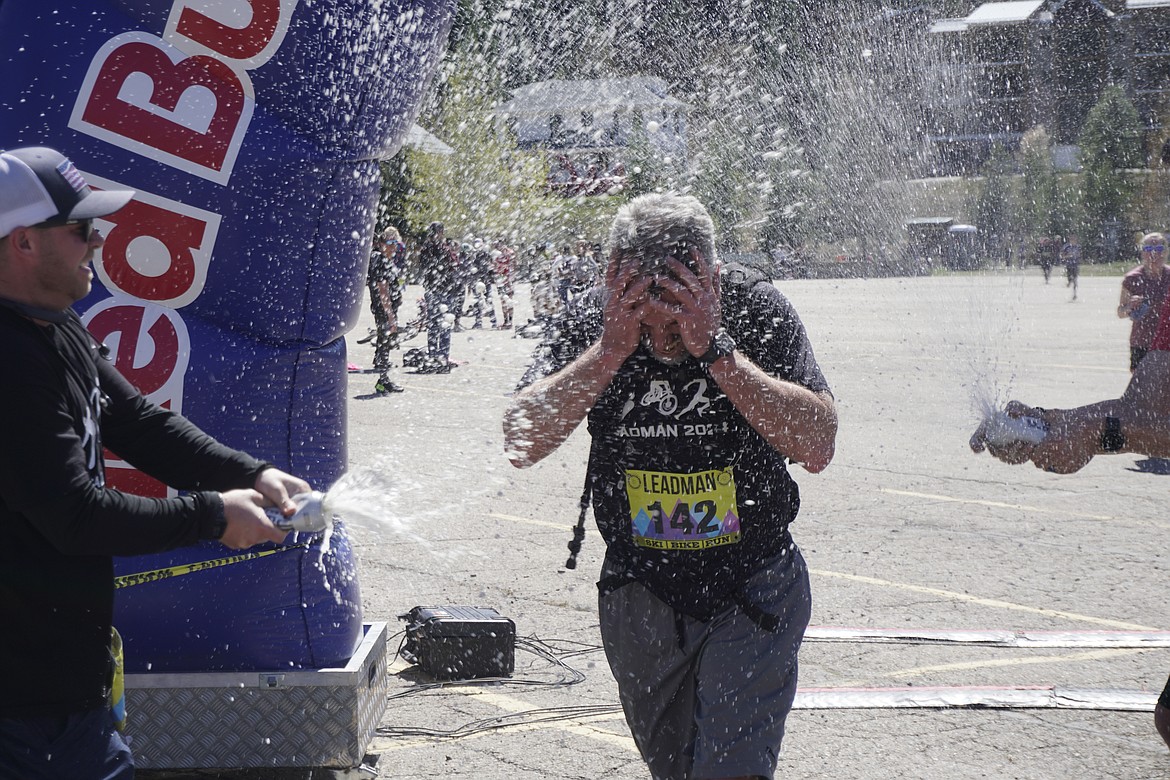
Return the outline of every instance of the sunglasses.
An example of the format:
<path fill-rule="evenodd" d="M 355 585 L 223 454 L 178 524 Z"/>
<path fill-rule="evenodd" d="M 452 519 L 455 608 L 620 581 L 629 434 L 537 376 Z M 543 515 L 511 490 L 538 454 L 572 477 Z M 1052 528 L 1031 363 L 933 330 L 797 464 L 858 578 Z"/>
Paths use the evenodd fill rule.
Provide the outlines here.
<path fill-rule="evenodd" d="M 91 240 L 94 230 L 94 219 L 82 219 L 78 220 L 50 220 L 31 226 L 40 229 L 45 229 L 64 226 L 81 225 L 80 238 L 87 243 Z"/>
<path fill-rule="evenodd" d="M 1157 245 L 1148 245 L 1142 246 L 1142 251 L 1147 252 L 1161 252 L 1165 251 L 1166 247 L 1162 243 Z"/>

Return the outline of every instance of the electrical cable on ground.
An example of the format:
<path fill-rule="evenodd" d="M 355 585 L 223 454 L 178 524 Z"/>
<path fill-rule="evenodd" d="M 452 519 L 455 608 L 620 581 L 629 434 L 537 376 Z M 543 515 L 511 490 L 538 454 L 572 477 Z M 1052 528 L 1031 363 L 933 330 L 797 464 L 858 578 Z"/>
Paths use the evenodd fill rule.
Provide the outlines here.
<path fill-rule="evenodd" d="M 528 676 L 498 677 L 421 683 L 405 690 L 387 695 L 388 700 L 417 695 L 436 690 L 505 685 L 560 687 L 574 685 L 587 679 L 585 674 L 565 663 L 564 659 L 602 650 L 602 646 L 567 640 L 542 640 L 533 635 L 529 637 L 517 637 L 516 646 L 550 665 L 561 676 L 552 680 Z M 476 720 L 452 729 L 435 729 L 420 727 L 388 725 L 377 728 L 376 733 L 382 736 L 403 738 L 420 737 L 439 739 L 454 739 L 510 727 L 557 722 L 599 716 L 608 716 L 621 713 L 620 704 L 583 705 L 534 709 Z M 393 636 L 402 636 L 405 641 L 405 631 Z M 395 659 L 403 646 L 401 641 Z"/>

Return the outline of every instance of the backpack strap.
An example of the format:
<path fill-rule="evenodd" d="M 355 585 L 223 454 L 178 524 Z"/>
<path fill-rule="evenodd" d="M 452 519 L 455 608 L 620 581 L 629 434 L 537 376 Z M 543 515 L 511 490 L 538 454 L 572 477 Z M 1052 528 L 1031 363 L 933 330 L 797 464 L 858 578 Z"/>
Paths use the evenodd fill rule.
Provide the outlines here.
<path fill-rule="evenodd" d="M 722 314 L 722 324 L 750 358 L 755 359 L 756 349 L 762 345 L 759 323 L 753 322 L 749 314 L 749 301 L 751 292 L 761 283 L 771 283 L 769 278 L 759 271 L 738 263 L 728 263 L 720 268 L 720 291 Z"/>
<path fill-rule="evenodd" d="M 567 545 L 570 553 L 565 565 L 566 569 L 575 569 L 577 565 L 577 558 L 582 546 L 585 536 L 586 516 L 591 504 L 591 487 L 589 469 L 587 465 L 585 484 L 579 503 L 579 516 L 578 521 L 573 531 L 573 536 Z"/>

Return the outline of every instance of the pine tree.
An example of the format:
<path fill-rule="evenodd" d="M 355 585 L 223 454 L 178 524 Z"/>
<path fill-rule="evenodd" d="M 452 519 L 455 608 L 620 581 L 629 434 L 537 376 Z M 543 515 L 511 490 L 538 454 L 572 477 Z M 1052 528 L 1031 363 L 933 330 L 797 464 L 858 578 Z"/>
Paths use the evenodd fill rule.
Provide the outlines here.
<path fill-rule="evenodd" d="M 1143 127 L 1136 109 L 1118 85 L 1105 87 L 1097 104 L 1090 110 L 1079 139 L 1082 169 L 1082 205 L 1086 225 L 1098 258 L 1108 262 L 1116 259 L 1120 250 L 1121 237 L 1129 232 L 1125 221 L 1134 195 L 1134 181 L 1124 171 L 1144 164 L 1142 144 Z"/>
<path fill-rule="evenodd" d="M 1055 235 L 1060 232 L 1056 224 L 1057 178 L 1053 163 L 1051 138 L 1043 126 L 1036 126 L 1023 135 L 1018 153 L 1019 165 L 1022 175 L 1019 204 L 1020 228 L 1031 248 L 1041 237 Z"/>

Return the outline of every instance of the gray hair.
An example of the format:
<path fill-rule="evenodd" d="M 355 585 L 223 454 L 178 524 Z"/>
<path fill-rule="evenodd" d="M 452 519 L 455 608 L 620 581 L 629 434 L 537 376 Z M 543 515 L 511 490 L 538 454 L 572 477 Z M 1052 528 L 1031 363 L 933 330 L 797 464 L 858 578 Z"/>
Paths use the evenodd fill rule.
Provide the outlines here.
<path fill-rule="evenodd" d="M 610 228 L 609 239 L 610 248 L 623 257 L 637 257 L 645 265 L 653 266 L 659 263 L 667 248 L 682 241 L 698 248 L 708 264 L 715 263 L 714 225 L 710 215 L 698 198 L 673 192 L 644 194 L 633 199 L 620 208 Z"/>

